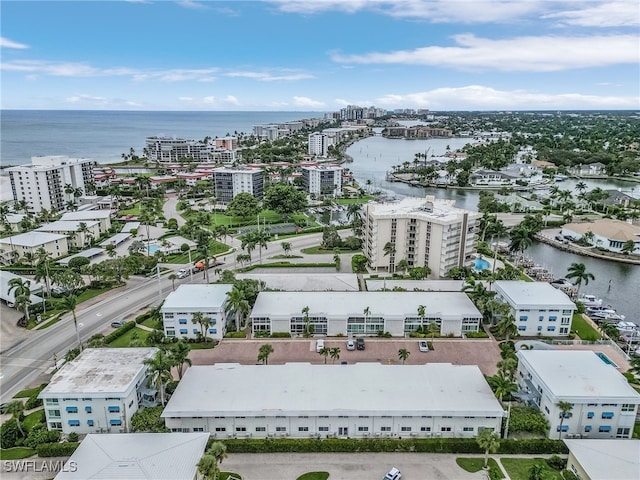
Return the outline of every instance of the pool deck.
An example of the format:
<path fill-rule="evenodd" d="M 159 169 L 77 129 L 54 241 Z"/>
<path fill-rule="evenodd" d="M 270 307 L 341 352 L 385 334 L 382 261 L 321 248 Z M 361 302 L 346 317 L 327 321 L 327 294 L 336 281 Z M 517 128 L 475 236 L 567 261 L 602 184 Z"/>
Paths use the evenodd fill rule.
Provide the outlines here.
<path fill-rule="evenodd" d="M 490 266 L 486 269 L 488 270 L 492 270 L 500 268 L 504 268 L 505 264 L 500 260 L 489 257 L 487 257 L 481 254 L 477 254 L 476 258 L 479 259 L 486 261 L 489 265 Z M 495 269 L 494 266 L 494 261 L 495 263 Z"/>
<path fill-rule="evenodd" d="M 578 350 L 590 350 L 596 352 L 601 352 L 605 355 L 618 367 L 616 367 L 622 374 L 631 368 L 629 361 L 612 346 L 603 344 L 574 344 L 572 345 L 554 345 L 555 349 Z"/>

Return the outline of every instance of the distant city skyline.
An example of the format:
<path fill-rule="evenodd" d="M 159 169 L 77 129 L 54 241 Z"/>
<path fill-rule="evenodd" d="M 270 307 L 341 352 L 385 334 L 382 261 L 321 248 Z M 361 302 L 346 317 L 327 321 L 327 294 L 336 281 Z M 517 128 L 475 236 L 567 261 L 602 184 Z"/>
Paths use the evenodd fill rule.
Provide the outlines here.
<path fill-rule="evenodd" d="M 578 1 L 532 0 L 281 0 L 247 1 L 20 1 L 6 0 L 0 4 L 2 36 L 0 40 L 2 79 L 0 108 L 9 109 L 115 110 L 336 111 L 348 105 L 373 106 L 389 110 L 405 108 L 436 110 L 640 110 L 640 11 L 636 0 L 590 0 Z"/>

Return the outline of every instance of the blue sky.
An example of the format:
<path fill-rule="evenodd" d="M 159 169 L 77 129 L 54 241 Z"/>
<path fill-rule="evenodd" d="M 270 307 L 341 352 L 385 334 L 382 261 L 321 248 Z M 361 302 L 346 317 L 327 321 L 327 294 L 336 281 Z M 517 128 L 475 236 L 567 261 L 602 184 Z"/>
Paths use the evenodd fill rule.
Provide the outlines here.
<path fill-rule="evenodd" d="M 256 2 L 244 1 L 1 1 L 1 108 L 8 109 L 177 110 L 268 110 L 333 111 L 349 104 L 387 108 L 426 108 L 436 110 L 640 109 L 640 9 L 636 0 L 530 0 L 277 0 Z"/>

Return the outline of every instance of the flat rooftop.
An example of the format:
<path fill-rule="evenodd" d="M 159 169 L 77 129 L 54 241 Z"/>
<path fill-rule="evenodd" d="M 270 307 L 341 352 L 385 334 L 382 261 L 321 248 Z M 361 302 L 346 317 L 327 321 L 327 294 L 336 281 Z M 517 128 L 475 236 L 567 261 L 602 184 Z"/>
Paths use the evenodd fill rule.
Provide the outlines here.
<path fill-rule="evenodd" d="M 200 308 L 222 307 L 227 298 L 227 292 L 231 291 L 234 285 L 228 284 L 182 284 L 175 291 L 170 293 L 166 298 L 162 306 L 162 310 L 183 308 L 189 311 Z"/>
<path fill-rule="evenodd" d="M 408 197 L 395 201 L 378 203 L 374 202 L 369 203 L 364 207 L 375 217 L 386 216 L 391 218 L 401 216 L 419 219 L 430 220 L 438 219 L 442 221 L 453 221 L 458 219 L 464 214 L 468 214 L 478 218 L 481 215 L 477 212 L 456 207 L 454 200 L 448 200 L 436 199 L 432 196 L 425 197 Z"/>
<path fill-rule="evenodd" d="M 276 315 L 301 315 L 302 309 L 308 306 L 310 314 L 323 314 L 331 316 L 343 316 L 347 315 L 362 316 L 365 308 L 369 307 L 370 316 L 405 317 L 417 317 L 417 310 L 420 305 L 425 305 L 425 316 L 435 316 L 443 319 L 465 317 L 482 317 L 482 315 L 465 293 L 460 292 L 328 292 L 263 292 L 259 293 L 251 315 L 253 317 Z"/>
<path fill-rule="evenodd" d="M 64 231 L 69 232 L 77 232 L 80 228 L 80 224 L 83 223 L 89 228 L 90 228 L 100 223 L 95 220 L 82 221 L 80 220 L 60 220 L 43 225 L 35 230 L 37 231 L 50 232 Z"/>
<path fill-rule="evenodd" d="M 157 348 L 92 348 L 84 350 L 74 361 L 65 364 L 53 377 L 50 382 L 40 393 L 41 398 L 57 397 L 61 394 L 72 393 L 83 394 L 110 393 L 125 392 L 143 367 L 143 361 L 156 355 Z"/>
<path fill-rule="evenodd" d="M 592 399 L 596 398 L 600 401 L 611 399 L 628 400 L 626 403 L 640 403 L 640 395 L 629 384 L 625 377 L 613 366 L 605 363 L 594 351 L 546 350 L 519 350 L 516 355 L 529 369 L 537 374 L 555 397 L 582 399 Z"/>
<path fill-rule="evenodd" d="M 377 363 L 358 363 L 346 365 L 330 365 L 303 363 L 289 363 L 282 365 L 244 365 L 231 363 L 203 366 L 192 366 L 186 372 L 163 412 L 163 417 L 282 415 L 318 415 L 327 414 L 346 415 L 352 412 L 358 415 L 415 415 L 418 411 L 423 415 L 504 416 L 505 412 L 492 392 L 479 368 L 474 365 L 454 365 L 446 363 L 433 363 L 422 365 L 388 365 Z"/>
<path fill-rule="evenodd" d="M 242 279 L 251 279 L 264 281 L 267 287 L 273 289 L 289 291 L 354 291 L 359 291 L 359 288 L 356 274 L 344 274 L 338 273 L 314 274 L 310 273 L 264 274 L 249 273 L 247 274 L 237 274 L 235 278 Z"/>
<path fill-rule="evenodd" d="M 497 291 L 500 292 L 514 304 L 522 307 L 531 306 L 539 306 L 556 305 L 565 306 L 568 308 L 576 309 L 575 305 L 567 295 L 547 282 L 529 282 L 515 280 L 517 281 L 496 281 L 494 285 Z"/>
<path fill-rule="evenodd" d="M 97 210 L 91 210 L 70 212 L 64 213 L 60 219 L 65 221 L 70 220 L 70 221 L 77 220 L 96 220 L 108 218 L 111 216 L 111 210 L 105 209 L 101 209 Z"/>
<path fill-rule="evenodd" d="M 44 245 L 51 242 L 62 240 L 67 238 L 66 235 L 36 231 L 30 231 L 32 232 L 23 233 L 9 237 L 7 237 L 0 239 L 0 243 L 7 245 L 12 245 L 26 247 L 36 247 Z"/>
<path fill-rule="evenodd" d="M 591 479 L 639 480 L 640 475 L 640 440 L 636 439 L 565 439 L 564 441 L 570 451 Z"/>

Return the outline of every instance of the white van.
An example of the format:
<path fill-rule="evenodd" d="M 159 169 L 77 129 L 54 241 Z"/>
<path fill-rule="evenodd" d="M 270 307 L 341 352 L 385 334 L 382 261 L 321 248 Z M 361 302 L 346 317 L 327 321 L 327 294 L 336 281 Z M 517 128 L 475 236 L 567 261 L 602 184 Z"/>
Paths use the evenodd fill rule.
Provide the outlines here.
<path fill-rule="evenodd" d="M 322 339 L 318 339 L 316 342 L 316 352 L 320 353 L 319 352 L 324 348 L 324 340 Z"/>

